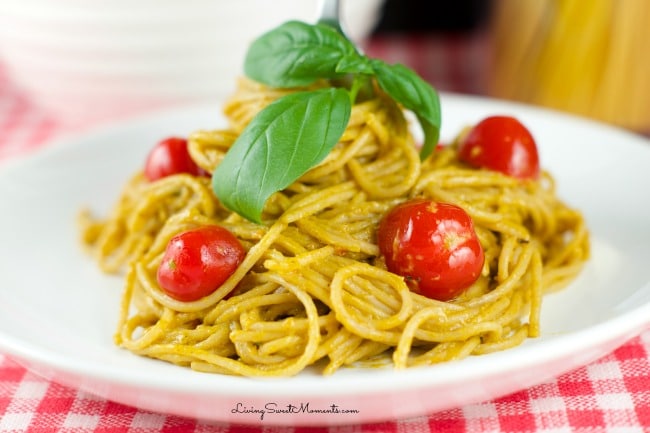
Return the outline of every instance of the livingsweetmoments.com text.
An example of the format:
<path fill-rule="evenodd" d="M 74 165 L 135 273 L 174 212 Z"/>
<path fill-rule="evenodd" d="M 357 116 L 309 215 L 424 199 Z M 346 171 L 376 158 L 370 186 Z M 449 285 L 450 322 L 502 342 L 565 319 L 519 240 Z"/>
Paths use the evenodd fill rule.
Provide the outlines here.
<path fill-rule="evenodd" d="M 257 414 L 262 421 L 266 415 L 277 414 L 297 414 L 301 413 L 310 414 L 357 414 L 360 410 L 352 409 L 342 408 L 335 404 L 319 408 L 310 406 L 308 402 L 302 402 L 298 404 L 289 404 L 282 406 L 273 402 L 267 402 L 262 407 L 248 406 L 242 403 L 238 403 L 231 409 L 231 413 L 236 414 Z"/>

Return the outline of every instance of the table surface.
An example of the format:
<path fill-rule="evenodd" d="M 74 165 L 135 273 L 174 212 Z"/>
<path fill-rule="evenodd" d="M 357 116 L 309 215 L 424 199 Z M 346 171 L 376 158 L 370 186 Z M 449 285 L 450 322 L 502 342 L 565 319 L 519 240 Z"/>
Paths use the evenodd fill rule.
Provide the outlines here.
<path fill-rule="evenodd" d="M 110 432 L 183 432 L 187 431 L 208 432 L 216 431 L 277 432 L 335 431 L 340 432 L 475 432 L 637 432 L 650 431 L 650 330 L 641 333 L 609 354 L 589 364 L 538 385 L 504 397 L 410 419 L 394 420 L 383 423 L 330 428 L 252 427 L 207 424 L 201 421 L 145 411 L 104 400 L 83 391 L 53 383 L 26 370 L 8 354 L 0 353 L 0 432 Z M 392 35 L 373 38 L 365 49 L 372 56 L 409 65 L 440 90 L 471 94 L 484 94 L 485 38 L 480 34 L 458 35 Z M 78 133 L 80 129 L 70 130 L 32 104 L 24 93 L 13 86 L 0 63 L 0 161 L 39 150 L 52 140 L 70 133 Z"/>

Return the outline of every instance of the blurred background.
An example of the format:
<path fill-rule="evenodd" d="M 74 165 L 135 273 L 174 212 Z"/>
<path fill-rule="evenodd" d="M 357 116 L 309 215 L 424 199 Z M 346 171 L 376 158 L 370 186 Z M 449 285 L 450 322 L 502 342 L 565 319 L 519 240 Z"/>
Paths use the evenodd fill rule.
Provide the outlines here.
<path fill-rule="evenodd" d="M 115 119 L 166 106 L 223 100 L 234 88 L 236 77 L 240 75 L 246 50 L 254 38 L 290 19 L 314 22 L 319 15 L 318 0 L 19 0 L 0 0 L 0 59 L 4 64 L 5 77 L 28 97 L 30 101 L 59 121 L 71 127 Z M 357 41 L 368 36 L 379 17 L 382 0 L 355 0 L 342 2 L 342 14 L 350 24 L 351 35 Z"/>
<path fill-rule="evenodd" d="M 254 37 L 290 18 L 314 22 L 318 15 L 318 0 L 188 0 L 183 2 L 160 0 L 0 0 L 0 156 L 37 146 L 54 136 L 164 107 L 221 100 L 232 91 L 247 46 Z M 650 21 L 650 3 L 646 0 L 456 0 L 452 2 L 427 2 L 419 0 L 342 0 L 343 19 L 351 36 L 371 56 L 410 66 L 440 91 L 495 97 L 555 108 L 615 125 L 643 134 L 650 134 Z"/>
<path fill-rule="evenodd" d="M 415 0 L 387 0 L 374 34 L 379 40 L 377 54 L 410 64 L 442 90 L 466 92 L 535 104 L 582 115 L 645 134 L 650 134 L 650 5 L 647 0 L 459 0 L 437 3 L 433 12 L 429 3 Z M 419 45 L 418 54 L 411 55 L 403 46 L 389 54 L 381 52 L 382 41 L 392 40 L 396 34 L 429 35 L 428 44 L 417 38 L 406 43 Z M 451 56 L 463 56 L 451 78 L 437 76 L 430 65 L 436 61 L 436 52 L 442 48 L 452 51 Z M 371 43 L 371 52 L 376 47 Z"/>
<path fill-rule="evenodd" d="M 492 51 L 491 40 L 491 19 L 494 8 L 494 0 L 463 0 L 436 2 L 435 10 L 431 12 L 431 2 L 412 0 L 384 0 L 378 21 L 371 34 L 365 41 L 364 47 L 369 55 L 381 58 L 389 62 L 406 64 L 441 91 L 483 95 L 487 90 L 488 68 Z"/>

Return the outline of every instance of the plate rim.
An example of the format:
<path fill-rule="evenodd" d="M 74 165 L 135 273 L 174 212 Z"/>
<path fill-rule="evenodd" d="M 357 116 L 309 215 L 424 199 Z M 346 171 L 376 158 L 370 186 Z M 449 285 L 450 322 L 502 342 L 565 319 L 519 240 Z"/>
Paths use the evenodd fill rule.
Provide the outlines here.
<path fill-rule="evenodd" d="M 110 134 L 135 128 L 145 128 L 147 124 L 166 117 L 214 110 L 220 106 L 214 103 L 201 103 L 161 110 L 99 126 L 76 134 L 68 135 L 53 140 L 37 151 L 0 162 L 0 177 L 6 171 L 19 170 L 26 164 L 36 164 L 54 154 L 76 148 L 83 142 Z M 588 349 L 603 338 L 596 338 L 597 334 L 605 333 L 610 340 L 621 339 L 620 346 L 650 327 L 650 302 L 645 302 L 619 315 L 585 328 L 552 338 L 544 343 L 556 349 L 543 352 L 537 365 L 554 358 L 553 354 L 558 352 L 557 347 L 569 345 Z M 32 363 L 44 362 L 49 366 L 71 374 L 81 372 L 95 379 L 107 381 L 121 381 L 125 384 L 133 384 L 133 371 L 123 376 L 112 374 L 113 366 L 102 374 L 96 369 L 84 362 L 86 368 L 79 368 L 78 362 L 70 363 L 59 353 L 53 352 L 43 357 L 42 348 L 22 342 L 0 330 L 0 349 L 29 370 L 34 371 Z M 650 141 L 635 133 L 579 116 L 530 105 L 484 97 L 441 92 L 441 97 L 456 104 L 482 103 L 488 106 L 505 106 L 535 114 L 540 113 L 560 117 L 571 123 L 591 128 L 603 128 L 613 133 L 625 136 L 627 142 L 647 146 L 650 153 Z M 390 384 L 374 382 L 362 391 L 368 393 L 379 389 L 384 391 L 411 388 L 417 383 L 420 389 L 441 383 L 422 373 L 432 367 L 422 367 L 396 372 L 389 370 L 389 375 L 396 378 Z M 155 382 L 150 379 L 138 384 L 152 390 L 195 392 L 217 396 L 247 395 L 258 386 L 260 396 L 274 385 L 275 379 L 261 381 L 254 386 L 245 386 L 241 389 L 234 388 L 223 392 L 212 392 L 202 387 L 198 390 L 188 388 L 196 384 L 192 382 L 178 388 L 178 382 Z M 532 345 L 488 355 L 499 361 L 503 358 L 527 358 Z M 343 387 L 335 389 L 333 384 L 326 389 L 333 395 L 358 395 L 360 390 Z M 305 389 L 294 388 L 293 384 L 288 393 L 286 389 L 280 394 L 286 397 L 305 396 Z M 250 378 L 220 376 L 229 383 L 250 383 Z M 507 369 L 508 362 L 495 362 L 491 368 L 495 372 L 501 372 Z M 433 366 L 444 373 L 456 367 L 451 363 Z M 307 389 L 307 396 L 322 397 L 322 393 Z M 370 376 L 360 379 L 363 383 L 377 381 Z M 593 360 L 607 353 L 599 352 L 589 359 Z M 447 380 L 452 383 L 455 376 L 448 373 Z M 316 377 L 315 383 L 324 382 L 323 377 Z M 481 377 L 482 373 L 476 372 L 472 377 Z M 433 377 L 445 377 L 445 374 L 438 374 Z M 39 372 L 35 372 L 48 379 L 52 379 Z M 276 378 L 283 381 L 288 378 Z M 474 362 L 462 360 L 470 364 Z M 645 284 L 650 286 L 650 280 Z"/>

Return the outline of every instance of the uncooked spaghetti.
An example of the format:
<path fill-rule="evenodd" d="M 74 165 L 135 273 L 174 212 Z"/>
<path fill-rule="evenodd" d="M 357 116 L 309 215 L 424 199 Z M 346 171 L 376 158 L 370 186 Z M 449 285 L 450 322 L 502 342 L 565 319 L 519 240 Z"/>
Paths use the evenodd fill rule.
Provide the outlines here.
<path fill-rule="evenodd" d="M 125 284 L 115 340 L 116 344 L 134 353 L 206 372 L 248 376 L 291 376 L 309 367 L 328 375 L 343 367 L 363 367 L 390 364 L 399 369 L 442 362 L 511 348 L 540 333 L 540 311 L 544 294 L 563 288 L 576 277 L 589 254 L 589 234 L 581 213 L 565 205 L 556 195 L 553 177 L 544 171 L 538 180 L 523 181 L 494 171 L 471 168 L 458 160 L 455 142 L 422 161 L 402 108 L 377 89 L 374 98 L 355 104 L 345 133 L 328 157 L 287 188 L 272 195 L 263 211 L 263 224 L 255 224 L 224 208 L 212 193 L 209 178 L 181 173 L 151 182 L 138 172 L 126 185 L 110 216 L 98 220 L 85 213 L 82 220 L 83 240 L 105 272 L 125 273 Z M 380 220 L 392 207 L 418 196 L 461 206 L 471 217 L 486 256 L 479 280 L 455 300 L 442 302 L 411 292 L 402 277 L 388 271 L 377 246 L 376 233 Z M 180 302 L 163 293 L 155 278 L 167 242 L 179 232 L 205 225 L 220 225 L 234 234 L 246 248 L 246 257 L 229 279 L 213 293 L 196 301 Z M 278 91 L 244 78 L 224 109 L 229 125 L 225 129 L 197 131 L 189 137 L 189 151 L 196 163 L 211 173 L 252 117 L 269 103 L 290 90 Z"/>
<path fill-rule="evenodd" d="M 644 0 L 629 0 L 623 1 L 601 0 L 582 2 L 567 0 L 533 1 L 500 0 L 496 4 L 492 25 L 494 48 L 491 76 L 489 80 L 488 90 L 491 95 L 564 110 L 644 133 L 650 132 L 650 100 L 647 96 L 650 92 L 650 58 L 647 54 L 647 41 L 650 37 L 650 4 Z"/>

